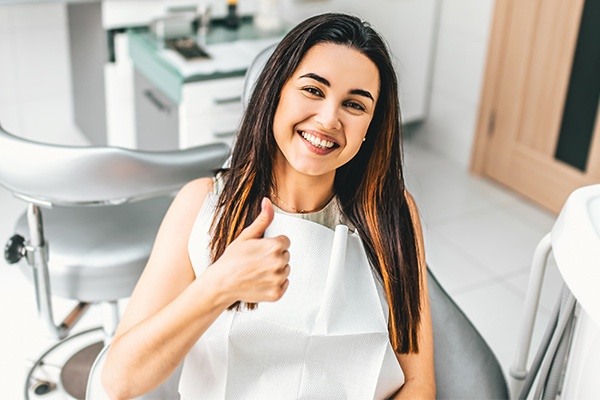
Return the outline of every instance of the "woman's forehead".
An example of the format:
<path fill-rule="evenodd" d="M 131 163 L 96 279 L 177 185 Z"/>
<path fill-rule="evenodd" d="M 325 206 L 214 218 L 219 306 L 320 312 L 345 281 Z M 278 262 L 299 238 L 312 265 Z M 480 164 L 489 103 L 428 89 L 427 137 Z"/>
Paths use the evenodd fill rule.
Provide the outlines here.
<path fill-rule="evenodd" d="M 331 43 L 321 43 L 310 48 L 304 56 L 296 70 L 294 71 L 293 78 L 298 79 L 308 73 L 316 74 L 326 79 L 333 85 L 344 86 L 363 89 L 378 93 L 379 83 L 379 74 L 377 66 L 365 55 L 351 46 Z"/>

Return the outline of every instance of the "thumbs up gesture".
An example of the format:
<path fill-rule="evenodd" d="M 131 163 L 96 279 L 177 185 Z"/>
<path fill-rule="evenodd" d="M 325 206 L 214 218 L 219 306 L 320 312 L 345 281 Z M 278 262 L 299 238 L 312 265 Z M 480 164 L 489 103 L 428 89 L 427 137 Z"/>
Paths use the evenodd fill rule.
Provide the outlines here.
<path fill-rule="evenodd" d="M 274 211 L 273 206 L 270 200 L 266 197 L 262 199 L 261 206 L 261 212 L 253 222 L 247 227 L 242 231 L 236 240 L 242 240 L 259 239 L 263 237 L 264 233 L 273 220 L 274 218 Z"/>
<path fill-rule="evenodd" d="M 261 205 L 261 212 L 253 222 L 243 230 L 237 238 L 229 244 L 222 255 L 208 271 L 220 274 L 220 283 L 224 294 L 232 303 L 239 301 L 250 303 L 256 303 L 264 301 L 277 301 L 284 295 L 289 283 L 288 278 L 290 271 L 289 261 L 290 257 L 289 250 L 290 242 L 289 238 L 283 235 L 271 238 L 263 238 L 264 233 L 275 217 L 272 202 L 267 198 L 263 198 Z"/>

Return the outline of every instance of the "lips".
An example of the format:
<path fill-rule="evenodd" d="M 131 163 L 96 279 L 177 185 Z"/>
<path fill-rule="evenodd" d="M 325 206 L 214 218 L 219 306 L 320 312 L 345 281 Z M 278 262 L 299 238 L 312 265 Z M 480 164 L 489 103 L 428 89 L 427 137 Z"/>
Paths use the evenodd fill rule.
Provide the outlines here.
<path fill-rule="evenodd" d="M 313 146 L 319 149 L 326 150 L 330 150 L 340 145 L 335 142 L 321 137 L 319 137 L 311 132 L 307 131 L 298 131 L 302 138 Z"/>

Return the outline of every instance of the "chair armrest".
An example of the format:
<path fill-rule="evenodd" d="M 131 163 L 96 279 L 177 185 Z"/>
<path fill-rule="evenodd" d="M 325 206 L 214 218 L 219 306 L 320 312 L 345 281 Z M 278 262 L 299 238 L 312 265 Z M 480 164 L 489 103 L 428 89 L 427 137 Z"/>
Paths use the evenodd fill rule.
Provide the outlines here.
<path fill-rule="evenodd" d="M 194 179 L 211 175 L 213 170 L 221 166 L 229 154 L 229 146 L 220 142 L 183 150 L 159 152 L 152 152 L 109 147 L 78 147 L 48 144 L 32 141 L 12 135 L 0 127 L 0 146 L 2 153 L 0 160 L 0 184 L 17 196 L 32 202 L 44 205 L 79 205 L 118 204 L 155 196 L 177 190 L 187 182 Z"/>

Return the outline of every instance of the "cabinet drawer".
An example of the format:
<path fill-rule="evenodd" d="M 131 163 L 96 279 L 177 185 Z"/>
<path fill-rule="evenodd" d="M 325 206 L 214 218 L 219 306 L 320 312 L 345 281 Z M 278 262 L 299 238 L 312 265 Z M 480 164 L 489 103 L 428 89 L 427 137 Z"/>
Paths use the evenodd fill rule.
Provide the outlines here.
<path fill-rule="evenodd" d="M 195 116 L 187 121 L 186 125 L 181 127 L 180 148 L 187 148 L 208 143 L 223 142 L 232 145 L 238 130 L 241 117 L 241 109 L 215 114 L 207 114 Z"/>
<path fill-rule="evenodd" d="M 225 112 L 234 107 L 241 109 L 241 96 L 243 91 L 244 81 L 244 77 L 229 78 L 199 82 L 189 83 L 184 86 L 182 93 L 182 99 L 181 103 L 185 108 L 185 112 L 189 118 L 208 113 L 216 113 Z"/>

